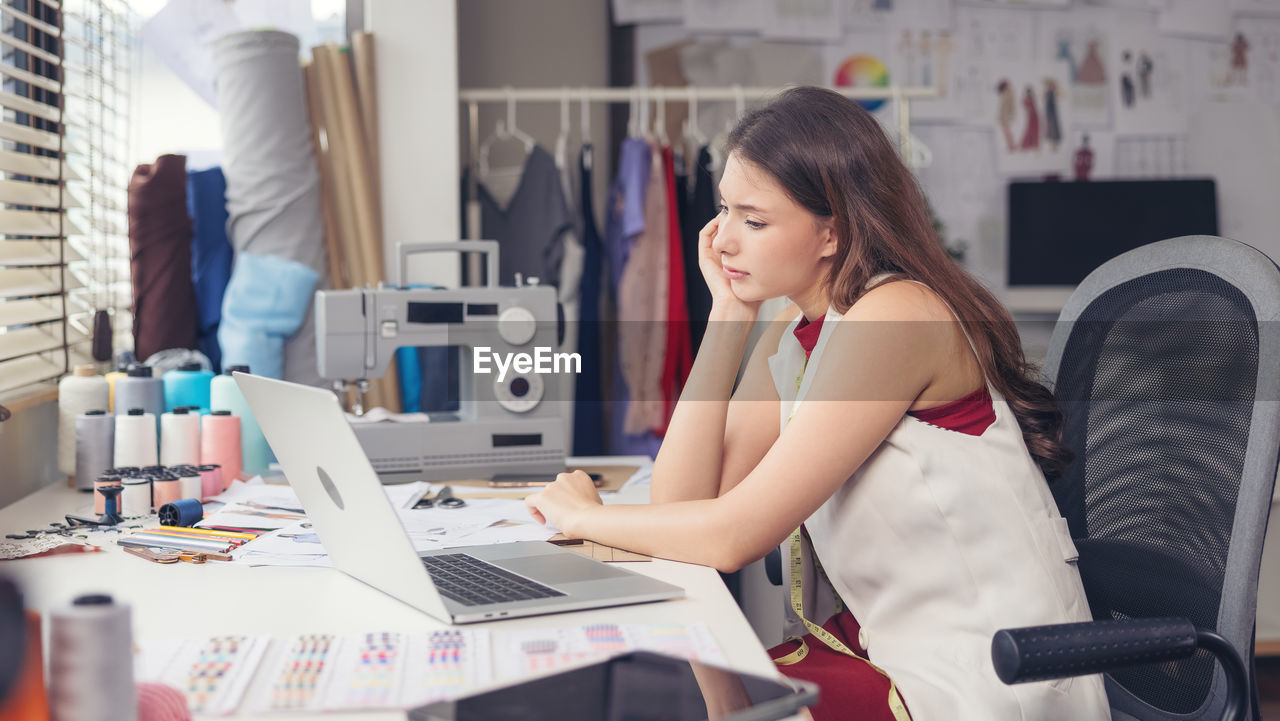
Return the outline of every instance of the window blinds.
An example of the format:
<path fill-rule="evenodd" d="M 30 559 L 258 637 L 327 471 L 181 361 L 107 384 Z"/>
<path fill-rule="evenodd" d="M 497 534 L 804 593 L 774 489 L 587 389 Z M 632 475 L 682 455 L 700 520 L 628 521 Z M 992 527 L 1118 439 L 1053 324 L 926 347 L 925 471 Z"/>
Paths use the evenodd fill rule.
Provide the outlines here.
<path fill-rule="evenodd" d="M 54 380 L 74 365 L 89 362 L 95 310 L 105 310 L 111 315 L 115 349 L 131 345 L 130 289 L 126 207 L 129 96 L 132 41 L 127 0 L 0 0 L 0 394 L 10 394 Z"/>

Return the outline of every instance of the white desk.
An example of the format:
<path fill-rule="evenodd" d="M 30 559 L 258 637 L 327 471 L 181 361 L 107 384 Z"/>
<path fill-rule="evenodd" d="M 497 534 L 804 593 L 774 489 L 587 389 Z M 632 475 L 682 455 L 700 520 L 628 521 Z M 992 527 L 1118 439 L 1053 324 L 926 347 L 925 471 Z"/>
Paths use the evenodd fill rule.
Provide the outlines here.
<path fill-rule="evenodd" d="M 47 612 L 84 592 L 104 591 L 133 607 L 134 640 L 201 637 L 221 633 L 238 633 L 283 635 L 310 632 L 422 631 L 440 628 L 446 625 L 337 571 L 313 568 L 249 567 L 216 563 L 159 565 L 134 557 L 111 545 L 106 552 L 0 562 L 0 572 L 20 584 L 27 606 L 45 614 L 47 659 Z M 713 568 L 657 560 L 645 563 L 629 563 L 627 567 L 685 588 L 687 596 L 679 600 L 477 624 L 497 634 L 505 630 L 567 626 L 601 622 L 640 623 L 681 621 L 706 623 L 735 669 L 773 676 L 778 672 Z M 0 535 L 41 527 L 89 504 L 90 496 L 58 486 L 45 488 L 0 511 Z M 406 718 L 403 712 L 366 712 L 341 714 L 287 715 L 294 719 L 381 721 Z M 256 715 L 236 715 L 239 719 L 264 718 Z"/>

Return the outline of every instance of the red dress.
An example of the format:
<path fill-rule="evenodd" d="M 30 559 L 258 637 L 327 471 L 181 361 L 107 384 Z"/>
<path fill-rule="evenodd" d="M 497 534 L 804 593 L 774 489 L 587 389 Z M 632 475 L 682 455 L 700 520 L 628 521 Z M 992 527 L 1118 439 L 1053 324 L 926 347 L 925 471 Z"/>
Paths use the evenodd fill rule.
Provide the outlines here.
<path fill-rule="evenodd" d="M 815 721 L 896 721 L 888 705 L 890 680 L 867 663 L 835 651 L 811 634 L 806 634 L 804 640 L 809 652 L 800 662 L 778 667 L 784 675 L 816 684 L 820 689 L 819 704 L 809 709 Z M 984 383 L 982 388 L 958 400 L 933 408 L 907 413 L 919 420 L 942 428 L 972 435 L 980 435 L 996 420 L 992 399 Z M 846 609 L 823 623 L 822 627 L 856 653 L 866 658 L 867 652 L 858 642 L 860 626 L 853 614 Z M 795 335 L 808 356 L 816 345 L 823 319 L 810 323 L 804 318 L 795 329 Z M 770 657 L 776 661 L 799 648 L 799 641 L 790 640 L 768 650 Z"/>

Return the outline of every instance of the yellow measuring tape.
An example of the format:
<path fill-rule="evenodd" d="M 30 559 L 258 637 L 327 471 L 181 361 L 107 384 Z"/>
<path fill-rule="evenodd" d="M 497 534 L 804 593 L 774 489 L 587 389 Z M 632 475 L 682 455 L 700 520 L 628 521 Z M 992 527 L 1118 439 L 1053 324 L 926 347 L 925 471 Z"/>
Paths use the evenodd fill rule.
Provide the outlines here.
<path fill-rule="evenodd" d="M 790 601 L 792 609 L 810 633 L 834 651 L 862 661 L 889 680 L 888 706 L 896 721 L 910 721 L 910 716 L 892 678 L 883 670 L 865 658 L 859 655 L 824 628 L 810 621 L 803 614 L 803 572 L 801 531 L 798 527 L 790 536 L 790 564 L 791 576 Z M 799 647 L 785 656 L 774 660 L 776 665 L 785 666 L 797 663 L 808 655 L 808 646 L 803 638 L 798 638 Z M 814 556 L 815 568 L 825 576 L 818 559 Z M 842 603 L 837 595 L 837 614 L 842 610 Z"/>

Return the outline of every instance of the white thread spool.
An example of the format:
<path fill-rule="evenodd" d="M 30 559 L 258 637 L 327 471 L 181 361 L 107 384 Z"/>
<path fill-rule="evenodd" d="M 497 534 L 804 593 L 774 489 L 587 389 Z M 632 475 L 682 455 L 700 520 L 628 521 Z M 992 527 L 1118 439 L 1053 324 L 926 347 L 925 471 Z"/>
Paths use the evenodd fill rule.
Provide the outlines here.
<path fill-rule="evenodd" d="M 91 409 L 76 418 L 75 424 L 76 438 L 76 489 L 81 490 L 92 490 L 94 481 L 106 470 L 113 466 L 115 418 L 103 409 Z"/>
<path fill-rule="evenodd" d="M 132 637 L 130 607 L 126 604 L 114 603 L 110 596 L 95 594 L 77 597 L 71 606 L 51 609 L 49 674 L 50 680 L 50 704 L 53 721 L 137 721 L 137 701 L 133 675 Z"/>
<path fill-rule="evenodd" d="M 187 407 L 180 407 L 163 414 L 161 419 L 160 464 L 166 466 L 196 465 L 200 463 L 200 427 L 201 421 L 199 413 L 191 413 Z"/>
<path fill-rule="evenodd" d="M 123 491 L 120 495 L 121 501 L 121 515 L 126 518 L 146 516 L 151 513 L 152 503 L 152 484 L 150 478 L 142 477 L 129 477 L 122 480 Z"/>
<path fill-rule="evenodd" d="M 76 418 L 88 410 L 109 408 L 109 389 L 106 379 L 95 374 L 94 365 L 82 365 L 75 368 L 73 374 L 65 377 L 59 382 L 59 399 L 58 404 L 59 414 L 57 459 L 59 471 L 68 476 L 76 474 Z"/>
<path fill-rule="evenodd" d="M 114 462 L 117 468 L 155 466 L 157 462 L 156 426 L 154 416 L 138 408 L 131 408 L 124 414 L 115 415 Z"/>
<path fill-rule="evenodd" d="M 178 468 L 172 469 L 179 477 L 182 499 L 191 499 L 200 500 L 202 497 L 202 483 L 200 474 L 197 468 L 193 466 L 183 466 Z"/>

